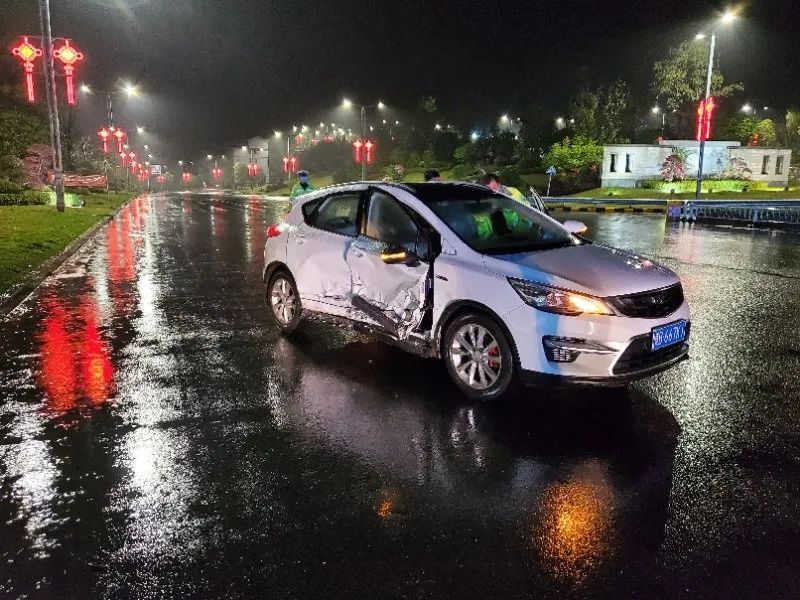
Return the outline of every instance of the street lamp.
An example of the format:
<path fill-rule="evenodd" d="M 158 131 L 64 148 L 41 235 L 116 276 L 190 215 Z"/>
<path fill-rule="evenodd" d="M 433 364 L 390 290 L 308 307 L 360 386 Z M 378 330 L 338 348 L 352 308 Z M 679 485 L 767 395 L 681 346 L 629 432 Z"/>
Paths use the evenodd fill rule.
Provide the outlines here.
<path fill-rule="evenodd" d="M 562 117 L 557 117 L 555 121 L 556 127 L 559 129 L 563 129 L 565 125 L 565 119 Z"/>
<path fill-rule="evenodd" d="M 741 111 L 745 113 L 750 113 L 755 114 L 755 109 L 748 103 L 747 103 L 742 106 Z"/>
<path fill-rule="evenodd" d="M 80 86 L 80 90 L 82 93 L 91 94 L 92 92 L 90 86 L 84 83 Z"/>
<path fill-rule="evenodd" d="M 383 110 L 387 107 L 382 101 L 378 101 L 376 104 L 370 105 L 360 105 L 360 139 L 363 141 L 366 137 L 366 110 L 369 108 L 376 108 L 379 110 Z M 367 161 L 361 161 L 361 179 L 363 182 L 366 178 L 366 165 Z M 341 106 L 345 109 L 349 109 L 354 106 L 353 102 L 346 98 L 344 98 Z"/>
<path fill-rule="evenodd" d="M 716 29 L 712 29 L 710 40 L 709 56 L 707 68 L 706 89 L 703 103 L 702 103 L 699 117 L 701 123 L 705 121 L 707 108 L 711 94 L 711 88 L 714 56 L 716 41 Z M 703 166 L 706 140 L 704 135 L 700 135 L 698 165 L 695 199 L 699 200 L 701 195 Z M 734 21 L 736 16 L 733 11 L 727 10 L 720 20 L 722 24 L 728 24 Z M 706 35 L 701 33 L 696 36 L 696 39 L 703 39 Z"/>
<path fill-rule="evenodd" d="M 142 126 L 137 126 L 136 129 L 137 134 L 142 134 L 145 132 L 145 128 Z"/>

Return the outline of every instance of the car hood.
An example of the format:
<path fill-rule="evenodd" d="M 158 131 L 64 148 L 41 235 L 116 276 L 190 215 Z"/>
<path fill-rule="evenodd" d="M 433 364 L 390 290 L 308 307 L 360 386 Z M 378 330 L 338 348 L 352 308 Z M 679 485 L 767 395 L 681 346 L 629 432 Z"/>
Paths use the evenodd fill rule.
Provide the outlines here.
<path fill-rule="evenodd" d="M 601 297 L 629 294 L 667 287 L 679 282 L 678 277 L 669 269 L 649 259 L 621 250 L 593 243 L 588 243 L 578 246 L 571 246 L 549 250 L 501 255 L 484 255 L 484 264 L 488 269 L 502 275 L 573 290 Z"/>

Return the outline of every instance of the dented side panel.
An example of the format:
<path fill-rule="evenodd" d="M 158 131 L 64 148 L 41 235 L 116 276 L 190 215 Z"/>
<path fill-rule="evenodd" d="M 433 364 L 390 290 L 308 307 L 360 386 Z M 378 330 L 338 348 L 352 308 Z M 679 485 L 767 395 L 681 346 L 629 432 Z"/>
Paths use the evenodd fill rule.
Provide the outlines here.
<path fill-rule="evenodd" d="M 398 264 L 386 265 L 381 258 L 381 252 L 386 248 L 384 243 L 364 237 L 359 237 L 351 242 L 346 254 L 346 262 L 350 271 L 352 291 L 351 302 L 351 317 L 358 320 L 376 324 L 388 329 L 385 318 L 395 325 L 395 333 L 399 339 L 406 339 L 420 323 L 424 314 L 426 293 L 430 268 L 429 264 L 422 262 L 413 266 Z M 360 301 L 352 302 L 356 297 L 366 301 L 373 310 L 366 311 L 358 308 Z"/>

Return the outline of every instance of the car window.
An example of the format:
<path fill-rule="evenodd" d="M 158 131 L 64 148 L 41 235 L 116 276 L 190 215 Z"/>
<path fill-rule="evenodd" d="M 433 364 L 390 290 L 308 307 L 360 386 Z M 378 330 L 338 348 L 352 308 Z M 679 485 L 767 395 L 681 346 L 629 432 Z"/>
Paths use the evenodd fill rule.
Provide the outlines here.
<path fill-rule="evenodd" d="M 429 207 L 468 245 L 475 250 L 488 254 L 498 254 L 533 251 L 582 244 L 581 240 L 548 220 L 540 212 L 503 195 L 487 193 L 484 197 L 459 198 L 456 194 L 451 198 L 438 198 L 427 203 Z"/>
<path fill-rule="evenodd" d="M 306 222 L 310 226 L 342 235 L 354 237 L 357 235 L 357 218 L 361 192 L 348 192 L 327 197 L 317 203 L 307 212 L 304 205 L 303 210 Z"/>
<path fill-rule="evenodd" d="M 411 252 L 416 252 L 417 242 L 419 231 L 408 212 L 403 208 L 397 200 L 381 192 L 375 192 L 371 195 L 368 212 L 365 233 L 369 237 L 384 242 L 388 245 L 400 246 Z"/>

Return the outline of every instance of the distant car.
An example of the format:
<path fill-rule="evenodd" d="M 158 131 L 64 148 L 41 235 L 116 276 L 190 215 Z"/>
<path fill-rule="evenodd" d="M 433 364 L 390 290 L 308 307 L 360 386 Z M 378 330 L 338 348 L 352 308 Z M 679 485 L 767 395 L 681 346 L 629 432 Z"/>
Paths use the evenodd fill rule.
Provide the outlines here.
<path fill-rule="evenodd" d="M 687 356 L 690 314 L 679 279 L 671 270 L 643 257 L 591 242 L 577 235 L 586 229 L 578 220 L 561 223 L 538 211 L 478 185 L 457 183 L 392 184 L 367 182 L 330 187 L 301 197 L 283 222 L 268 228 L 263 278 L 270 318 L 285 333 L 293 332 L 304 318 L 323 314 L 326 320 L 360 327 L 387 341 L 422 356 L 443 358 L 452 380 L 470 398 L 487 401 L 501 396 L 516 384 L 555 380 L 582 383 L 620 385 L 667 369 Z"/>

